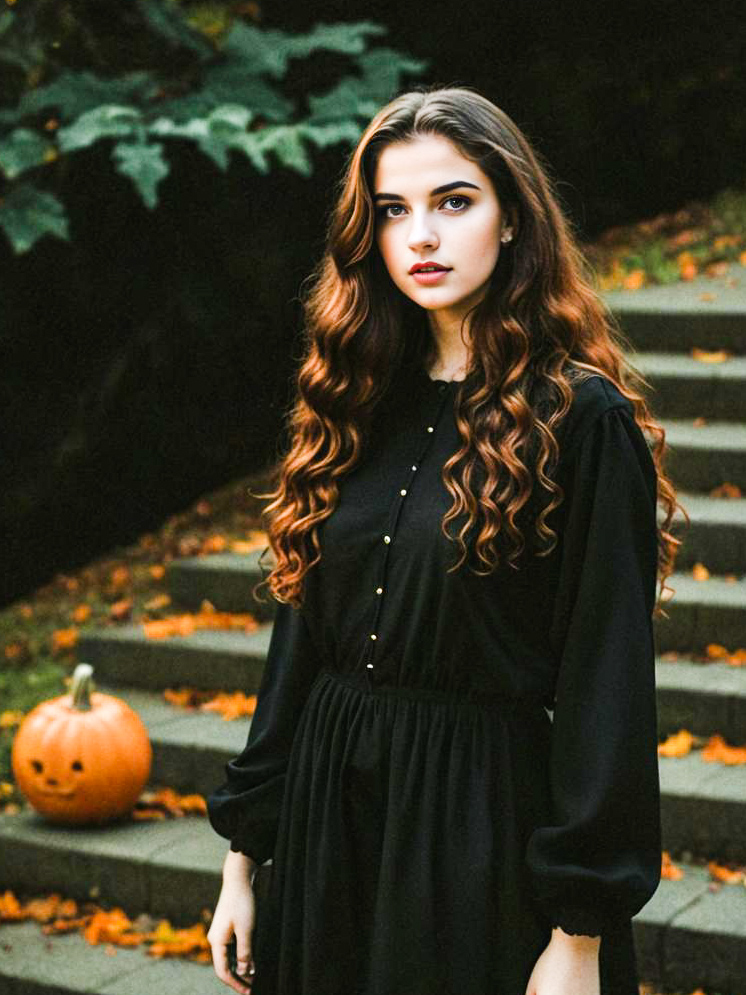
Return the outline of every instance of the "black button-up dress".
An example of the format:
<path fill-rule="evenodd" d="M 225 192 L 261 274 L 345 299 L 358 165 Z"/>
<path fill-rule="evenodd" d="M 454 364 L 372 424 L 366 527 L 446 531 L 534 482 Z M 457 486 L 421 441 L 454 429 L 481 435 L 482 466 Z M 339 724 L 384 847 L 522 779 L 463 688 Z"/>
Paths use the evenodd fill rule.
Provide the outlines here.
<path fill-rule="evenodd" d="M 558 478 L 566 499 L 548 518 L 560 541 L 548 557 L 523 556 L 517 570 L 503 562 L 492 575 L 478 576 L 465 564 L 449 574 L 459 550 L 441 531 L 441 519 L 452 503 L 441 477 L 444 461 L 460 447 L 455 417 L 459 383 L 433 380 L 421 369 L 399 379 L 375 419 L 362 460 L 341 483 L 339 505 L 320 528 L 321 560 L 307 573 L 303 607 L 278 606 L 269 652 L 245 749 L 226 766 L 226 781 L 207 798 L 211 826 L 259 864 L 273 858 L 269 892 L 254 933 L 255 995 L 523 995 L 535 962 L 558 924 L 567 932 L 600 935 L 601 995 L 638 995 L 631 919 L 653 895 L 660 879 L 661 855 L 653 626 L 657 562 L 656 468 L 629 401 L 604 377 L 595 376 L 576 386 L 572 406 L 562 427 Z"/>

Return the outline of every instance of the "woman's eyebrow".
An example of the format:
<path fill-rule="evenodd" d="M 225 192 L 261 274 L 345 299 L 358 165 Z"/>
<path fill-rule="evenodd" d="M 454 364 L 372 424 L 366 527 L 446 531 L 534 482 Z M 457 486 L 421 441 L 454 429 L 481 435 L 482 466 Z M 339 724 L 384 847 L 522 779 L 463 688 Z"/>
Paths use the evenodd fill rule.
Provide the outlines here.
<path fill-rule="evenodd" d="M 438 187 L 430 192 L 430 197 L 461 187 L 469 187 L 478 190 L 481 188 L 473 183 L 466 181 L 455 181 Z M 397 194 L 379 192 L 374 195 L 374 202 L 383 199 L 388 199 L 396 201 L 404 201 L 403 197 Z"/>

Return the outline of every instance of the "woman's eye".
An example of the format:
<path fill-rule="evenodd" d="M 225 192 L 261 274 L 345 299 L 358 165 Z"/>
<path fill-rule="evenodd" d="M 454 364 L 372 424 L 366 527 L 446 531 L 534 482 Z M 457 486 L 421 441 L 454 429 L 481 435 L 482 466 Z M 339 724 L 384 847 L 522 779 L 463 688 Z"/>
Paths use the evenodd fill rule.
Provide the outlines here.
<path fill-rule="evenodd" d="M 401 207 L 401 205 L 394 204 L 390 204 L 379 207 L 376 212 L 379 217 L 392 217 L 386 213 L 391 209 Z M 397 214 L 393 216 L 398 216 Z"/>
<path fill-rule="evenodd" d="M 448 203 L 454 201 L 460 201 L 464 203 L 467 207 L 470 202 L 469 198 L 459 195 L 455 195 L 448 198 L 444 203 Z"/>

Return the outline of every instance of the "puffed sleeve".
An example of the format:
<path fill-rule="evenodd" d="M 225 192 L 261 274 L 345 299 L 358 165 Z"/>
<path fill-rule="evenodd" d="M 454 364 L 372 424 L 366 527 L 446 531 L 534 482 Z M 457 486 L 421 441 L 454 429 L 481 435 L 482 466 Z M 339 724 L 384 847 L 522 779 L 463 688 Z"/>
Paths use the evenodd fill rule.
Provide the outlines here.
<path fill-rule="evenodd" d="M 632 918 L 654 894 L 661 877 L 661 838 L 654 636 L 652 618 L 657 578 L 657 475 L 650 450 L 629 403 L 608 408 L 585 426 L 563 472 L 567 505 L 558 588 L 552 616 L 552 637 L 557 649 L 558 666 L 549 763 L 552 813 L 550 823 L 533 829 L 525 853 L 536 898 L 552 924 L 571 934 L 598 936 Z"/>
<path fill-rule="evenodd" d="M 273 855 L 285 785 L 286 771 L 294 736 L 302 710 L 319 669 L 319 661 L 312 643 L 303 609 L 278 602 L 275 614 L 268 652 L 245 747 L 241 753 L 225 765 L 226 781 L 207 797 L 208 817 L 214 831 L 230 840 L 230 850 L 243 852 L 260 865 Z"/>

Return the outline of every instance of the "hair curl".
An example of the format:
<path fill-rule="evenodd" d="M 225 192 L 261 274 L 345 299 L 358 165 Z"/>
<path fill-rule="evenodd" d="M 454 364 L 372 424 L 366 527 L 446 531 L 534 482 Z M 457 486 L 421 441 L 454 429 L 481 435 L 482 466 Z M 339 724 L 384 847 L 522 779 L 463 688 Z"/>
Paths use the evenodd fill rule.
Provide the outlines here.
<path fill-rule="evenodd" d="M 456 417 L 462 447 L 445 462 L 441 477 L 453 501 L 440 526 L 461 551 L 456 570 L 467 556 L 466 535 L 475 529 L 474 549 L 483 575 L 492 572 L 500 561 L 497 539 L 508 540 L 507 563 L 513 566 L 525 547 L 519 516 L 534 490 L 532 471 L 551 499 L 536 518 L 536 537 L 550 544 L 536 555 L 549 555 L 558 539 L 545 520 L 565 495 L 550 474 L 559 457 L 555 432 L 570 407 L 573 381 L 597 374 L 605 375 L 633 404 L 637 424 L 655 440 L 649 444 L 658 475 L 658 500 L 666 510 L 658 529 L 658 570 L 661 586 L 653 615 L 668 617 L 659 604 L 681 542 L 668 531 L 677 506 L 683 509 L 663 468 L 665 431 L 653 418 L 636 386 L 651 386 L 624 358 L 630 345 L 613 315 L 593 288 L 593 276 L 559 200 L 549 168 L 516 125 L 503 111 L 470 87 L 420 87 L 399 95 L 373 117 L 346 163 L 326 227 L 326 250 L 309 277 L 310 288 L 301 298 L 305 320 L 303 356 L 294 377 L 295 399 L 285 418 L 291 445 L 274 469 L 272 492 L 255 496 L 272 500 L 262 513 L 276 565 L 254 590 L 266 585 L 278 601 L 301 604 L 303 575 L 321 558 L 317 526 L 336 509 L 339 480 L 358 462 L 372 415 L 398 368 L 413 359 L 429 365 L 436 357 L 424 310 L 395 288 L 375 244 L 374 171 L 383 147 L 427 135 L 442 136 L 490 177 L 502 208 L 518 225 L 508 252 L 502 252 L 484 298 L 469 311 L 470 368 L 458 391 Z M 455 538 L 448 533 L 447 524 L 464 512 L 466 519 Z M 471 487 L 481 477 L 476 494 Z"/>

